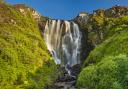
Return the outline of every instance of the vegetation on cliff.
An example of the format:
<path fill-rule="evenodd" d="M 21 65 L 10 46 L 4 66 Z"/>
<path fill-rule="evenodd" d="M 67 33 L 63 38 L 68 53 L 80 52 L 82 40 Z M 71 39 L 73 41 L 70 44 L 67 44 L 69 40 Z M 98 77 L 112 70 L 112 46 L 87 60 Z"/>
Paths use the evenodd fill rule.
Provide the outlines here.
<path fill-rule="evenodd" d="M 91 32 L 93 32 L 92 36 L 96 37 L 96 39 L 89 38 L 89 41 L 93 41 L 92 44 L 95 44 L 95 47 L 93 51 L 91 51 L 91 52 L 86 60 L 85 60 L 82 71 L 79 76 L 77 82 L 77 84 L 78 88 L 97 89 L 128 89 L 127 81 L 128 81 L 128 40 L 128 16 L 125 16 L 121 15 L 117 17 L 110 17 L 104 16 L 102 15 L 104 19 L 102 19 L 102 21 L 97 18 L 96 19 L 93 23 L 88 24 L 89 25 L 88 27 L 92 26 L 91 27 L 91 30 L 89 34 L 91 34 Z M 102 33 L 103 34 L 98 34 L 98 33 Z M 103 37 L 100 40 L 99 38 Z M 94 23 L 95 21 L 98 23 Z M 93 18 L 92 18 L 93 20 L 95 19 Z M 96 21 L 99 21 L 99 24 L 98 22 Z M 126 10 L 125 13 L 127 12 Z M 117 13 L 119 14 L 118 11 Z M 89 28 L 88 30 L 90 30 Z M 97 41 L 98 38 L 98 42 Z M 122 9 L 121 10 L 122 12 Z"/>
<path fill-rule="evenodd" d="M 47 86 L 52 84 L 55 79 L 56 79 L 56 74 L 57 68 L 50 55 L 45 44 L 40 31 L 37 23 L 33 16 L 33 11 L 30 10 L 30 8 L 25 7 L 21 9 L 16 6 L 7 5 L 7 4 L 0 3 L 0 89 L 42 89 Z"/>

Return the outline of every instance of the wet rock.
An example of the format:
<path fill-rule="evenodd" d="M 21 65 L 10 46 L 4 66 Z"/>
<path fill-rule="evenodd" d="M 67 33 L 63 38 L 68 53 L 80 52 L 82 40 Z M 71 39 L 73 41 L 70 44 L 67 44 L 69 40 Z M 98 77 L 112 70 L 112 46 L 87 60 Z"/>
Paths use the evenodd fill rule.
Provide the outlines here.
<path fill-rule="evenodd" d="M 81 67 L 81 65 L 79 64 L 75 65 L 72 67 L 71 75 L 76 76 L 80 73 Z"/>
<path fill-rule="evenodd" d="M 65 68 L 64 66 L 61 66 L 59 70 L 60 70 L 61 74 L 58 78 L 53 87 L 51 88 L 46 88 L 49 89 L 77 89 L 75 88 L 76 80 L 76 76 L 79 74 L 80 70 L 80 65 L 78 64 L 76 65 L 72 66 L 74 67 L 69 67 L 69 66 Z M 70 69 L 70 75 L 69 72 L 66 70 Z"/>
<path fill-rule="evenodd" d="M 76 81 L 71 81 L 69 82 L 59 82 L 55 83 L 56 88 L 59 89 L 68 89 L 72 87 L 72 85 L 73 87 Z"/>
<path fill-rule="evenodd" d="M 59 79 L 57 80 L 60 82 L 68 82 L 76 80 L 76 77 L 74 76 L 68 75 L 70 74 L 67 74 L 63 76 Z"/>

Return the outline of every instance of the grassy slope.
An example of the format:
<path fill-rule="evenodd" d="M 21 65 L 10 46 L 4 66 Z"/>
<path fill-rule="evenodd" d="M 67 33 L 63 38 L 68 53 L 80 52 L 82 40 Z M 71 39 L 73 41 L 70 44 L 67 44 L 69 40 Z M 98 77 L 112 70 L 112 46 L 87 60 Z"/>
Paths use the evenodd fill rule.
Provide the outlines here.
<path fill-rule="evenodd" d="M 0 4 L 0 89 L 41 89 L 48 85 L 51 85 L 55 78 L 56 72 L 56 67 L 54 63 L 47 50 L 47 48 L 43 40 L 37 24 L 33 18 L 31 14 L 31 12 L 27 11 L 25 12 L 28 14 L 24 15 L 22 13 L 12 6 L 3 4 Z"/>
<path fill-rule="evenodd" d="M 77 83 L 78 88 L 85 87 L 88 89 L 128 89 L 127 81 L 128 81 L 128 43 L 128 16 L 123 16 L 125 17 L 117 18 L 111 18 L 108 20 L 107 21 L 106 25 L 104 28 L 105 34 L 106 34 L 104 39 L 105 41 L 101 44 L 99 45 L 92 51 L 87 59 L 84 64 L 84 67 L 78 78 Z"/>

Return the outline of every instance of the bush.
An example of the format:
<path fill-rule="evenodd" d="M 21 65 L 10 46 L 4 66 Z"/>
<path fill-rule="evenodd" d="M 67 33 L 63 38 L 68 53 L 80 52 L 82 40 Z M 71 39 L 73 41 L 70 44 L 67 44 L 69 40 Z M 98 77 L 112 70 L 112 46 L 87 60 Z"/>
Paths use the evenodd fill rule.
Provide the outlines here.
<path fill-rule="evenodd" d="M 127 89 L 128 87 L 127 83 L 128 79 L 128 57 L 125 56 L 127 55 L 121 55 L 117 56 L 112 56 L 103 58 L 102 61 L 95 65 L 91 65 L 83 69 L 84 70 L 80 73 L 77 83 L 77 85 L 79 88 L 84 87 L 82 88 L 93 89 Z"/>

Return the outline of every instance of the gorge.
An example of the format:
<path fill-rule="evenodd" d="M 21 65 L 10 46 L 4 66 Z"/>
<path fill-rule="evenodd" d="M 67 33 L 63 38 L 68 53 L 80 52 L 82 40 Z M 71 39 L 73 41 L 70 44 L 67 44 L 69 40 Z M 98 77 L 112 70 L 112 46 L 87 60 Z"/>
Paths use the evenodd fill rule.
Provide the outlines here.
<path fill-rule="evenodd" d="M 122 6 L 114 6 L 108 9 L 99 9 L 90 14 L 82 12 L 78 16 L 71 20 L 60 20 L 54 19 L 40 15 L 37 11 L 23 4 L 11 5 L 4 3 L 0 3 L 0 89 L 128 89 L 128 83 L 127 85 L 128 77 L 128 31 L 128 7 Z"/>

